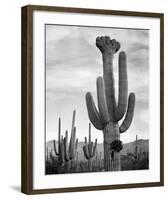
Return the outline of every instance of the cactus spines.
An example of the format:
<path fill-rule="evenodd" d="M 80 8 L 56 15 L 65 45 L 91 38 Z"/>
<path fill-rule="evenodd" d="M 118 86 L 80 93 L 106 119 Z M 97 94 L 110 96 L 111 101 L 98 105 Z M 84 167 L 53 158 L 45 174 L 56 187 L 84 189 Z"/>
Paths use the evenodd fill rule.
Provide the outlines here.
<path fill-rule="evenodd" d="M 87 139 L 85 136 L 85 145 L 83 146 L 83 150 L 85 158 L 88 160 L 88 167 L 89 171 L 92 171 L 92 160 L 91 162 L 92 157 L 96 156 L 95 155 L 97 144 L 97 139 L 95 139 L 95 145 L 91 140 L 91 125 L 89 122 L 89 134 L 88 141 L 87 143 Z"/>
<path fill-rule="evenodd" d="M 113 66 L 113 58 L 115 53 L 119 50 L 120 46 L 119 42 L 114 39 L 111 40 L 108 36 L 103 37 L 96 37 L 96 45 L 102 53 L 103 65 L 103 77 L 97 77 L 97 91 L 98 111 L 96 107 L 91 93 L 89 92 L 86 93 L 86 102 L 88 113 L 89 118 L 94 127 L 98 129 L 103 131 L 104 141 L 104 167 L 106 171 L 112 171 L 110 170 L 119 171 L 120 169 L 120 153 L 113 150 L 113 156 L 111 157 L 112 153 L 112 149 L 110 147 L 111 143 L 114 141 L 120 140 L 120 134 L 126 131 L 130 127 L 133 117 L 134 113 L 135 101 L 135 94 L 130 92 L 128 100 L 128 89 L 127 70 L 126 53 L 122 51 L 119 54 L 119 90 L 118 101 L 116 104 L 114 83 Z M 126 115 L 120 127 L 118 122 Z"/>

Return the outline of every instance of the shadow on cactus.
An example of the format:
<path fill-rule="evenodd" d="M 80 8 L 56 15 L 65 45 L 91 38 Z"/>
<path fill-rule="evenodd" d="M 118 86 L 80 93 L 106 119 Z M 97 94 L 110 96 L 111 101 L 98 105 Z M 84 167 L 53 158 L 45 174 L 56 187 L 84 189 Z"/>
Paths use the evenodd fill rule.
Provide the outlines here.
<path fill-rule="evenodd" d="M 123 51 L 119 53 L 119 58 L 118 62 L 119 66 L 119 83 L 118 102 L 116 102 L 115 93 L 114 83 L 113 64 L 113 59 L 115 54 L 120 48 L 120 44 L 115 39 L 111 39 L 107 36 L 103 37 L 96 37 L 96 45 L 100 51 L 102 55 L 103 63 L 103 77 L 97 77 L 97 92 L 98 110 L 96 107 L 91 93 L 89 91 L 86 95 L 86 102 L 88 113 L 89 118 L 91 122 L 95 128 L 103 131 L 104 143 L 104 167 L 105 171 L 121 171 L 120 156 L 120 152 L 116 151 L 113 151 L 113 159 L 111 159 L 111 145 L 115 141 L 120 141 L 120 134 L 126 132 L 130 126 L 133 118 L 134 113 L 135 101 L 135 93 L 130 93 L 128 99 L 128 91 L 127 68 L 126 53 Z M 119 122 L 124 116 L 124 119 L 119 126 Z"/>

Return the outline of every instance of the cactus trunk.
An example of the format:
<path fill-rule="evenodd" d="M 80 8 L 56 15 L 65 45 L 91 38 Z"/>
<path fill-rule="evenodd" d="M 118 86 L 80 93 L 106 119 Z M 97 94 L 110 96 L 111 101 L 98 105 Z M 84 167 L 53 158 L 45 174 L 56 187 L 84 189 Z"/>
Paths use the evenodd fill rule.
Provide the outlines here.
<path fill-rule="evenodd" d="M 90 157 L 88 160 L 88 169 L 90 173 L 92 170 L 92 161 Z"/>
<path fill-rule="evenodd" d="M 108 55 L 105 51 L 105 53 L 102 53 L 103 65 L 103 75 L 105 91 L 105 95 L 107 106 L 108 111 L 110 119 L 110 122 L 105 125 L 103 130 L 104 142 L 104 167 L 106 170 L 107 171 L 118 171 L 121 169 L 120 162 L 120 154 L 116 152 L 114 154 L 112 159 L 111 154 L 111 148 L 110 146 L 112 142 L 118 139 L 120 139 L 119 126 L 115 119 L 116 102 L 115 95 L 114 83 L 113 64 L 113 54 L 109 53 Z"/>
<path fill-rule="evenodd" d="M 121 169 L 120 162 L 120 153 L 116 152 L 113 152 L 113 158 L 112 156 L 111 143 L 116 140 L 119 140 L 120 138 L 119 127 L 117 123 L 115 124 L 111 122 L 106 125 L 105 126 L 103 131 L 104 141 L 104 167 L 106 170 L 107 171 L 119 171 Z"/>

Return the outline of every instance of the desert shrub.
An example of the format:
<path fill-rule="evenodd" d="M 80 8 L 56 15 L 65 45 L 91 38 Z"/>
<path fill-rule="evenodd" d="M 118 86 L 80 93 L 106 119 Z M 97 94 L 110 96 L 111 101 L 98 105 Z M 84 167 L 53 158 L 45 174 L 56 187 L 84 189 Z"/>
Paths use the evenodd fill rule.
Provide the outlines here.
<path fill-rule="evenodd" d="M 135 154 L 128 154 L 126 155 L 122 155 L 121 158 L 121 170 L 136 170 L 149 169 L 149 158 L 147 157 L 141 159 L 135 158 L 137 157 L 133 155 Z"/>

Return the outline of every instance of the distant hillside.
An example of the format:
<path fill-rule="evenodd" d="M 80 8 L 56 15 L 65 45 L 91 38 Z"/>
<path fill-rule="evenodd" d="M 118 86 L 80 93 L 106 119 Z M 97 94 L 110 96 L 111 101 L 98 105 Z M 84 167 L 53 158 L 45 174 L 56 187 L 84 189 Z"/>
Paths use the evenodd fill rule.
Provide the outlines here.
<path fill-rule="evenodd" d="M 138 153 L 149 152 L 149 140 L 145 140 L 142 139 L 138 140 L 137 141 Z M 125 143 L 123 148 L 121 152 L 122 155 L 126 155 L 128 153 L 134 153 L 135 151 L 136 142 L 134 140 L 133 142 L 127 143 Z"/>
<path fill-rule="evenodd" d="M 139 139 L 138 141 L 137 139 L 138 153 L 149 152 L 149 140 L 147 140 Z M 123 146 L 123 150 L 121 151 L 121 155 L 126 155 L 128 153 L 134 153 L 135 151 L 136 142 L 134 140 L 133 142 L 127 143 L 126 142 Z M 84 142 L 78 142 L 78 159 L 81 160 L 85 159 L 84 157 L 83 150 Z M 104 144 L 101 143 L 97 144 L 97 149 L 96 153 L 98 158 L 103 158 L 103 145 Z M 47 144 L 48 152 L 51 152 L 53 148 L 53 141 L 48 141 Z"/>

